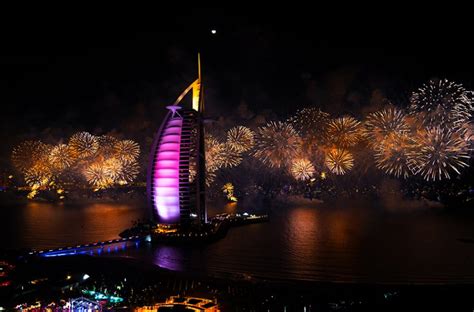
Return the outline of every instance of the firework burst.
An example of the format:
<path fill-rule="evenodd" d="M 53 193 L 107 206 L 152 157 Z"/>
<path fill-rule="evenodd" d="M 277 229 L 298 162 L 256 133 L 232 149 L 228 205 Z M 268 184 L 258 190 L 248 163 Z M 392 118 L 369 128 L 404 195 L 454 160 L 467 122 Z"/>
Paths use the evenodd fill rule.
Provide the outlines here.
<path fill-rule="evenodd" d="M 85 169 L 83 173 L 87 180 L 89 184 L 99 189 L 104 189 L 110 187 L 114 182 L 109 170 L 103 163 L 93 163 Z"/>
<path fill-rule="evenodd" d="M 137 159 L 140 153 L 140 149 L 139 145 L 135 142 L 131 140 L 122 140 L 117 142 L 114 146 L 115 154 L 116 157 L 123 161 L 127 162 L 131 162 Z"/>
<path fill-rule="evenodd" d="M 209 134 L 206 134 L 205 139 L 205 151 L 206 169 L 210 172 L 214 172 L 221 168 L 226 160 L 225 159 L 225 151 L 224 144 L 220 143 L 216 138 Z"/>
<path fill-rule="evenodd" d="M 19 171 L 24 172 L 34 166 L 35 162 L 44 158 L 48 154 L 50 147 L 40 141 L 26 141 L 21 143 L 13 149 L 11 157 L 13 164 Z"/>
<path fill-rule="evenodd" d="M 72 135 L 68 145 L 60 144 L 53 146 L 45 144 L 40 141 L 26 141 L 18 145 L 12 152 L 12 163 L 24 174 L 25 182 L 34 189 L 52 188 L 61 181 L 75 179 L 78 175 L 84 177 L 89 184 L 97 188 L 106 188 L 116 184 L 125 184 L 131 182 L 137 177 L 140 168 L 136 159 L 139 153 L 138 143 L 128 140 L 121 141 L 109 136 L 96 137 L 86 132 L 80 132 Z"/>
<path fill-rule="evenodd" d="M 361 123 L 354 118 L 349 116 L 333 119 L 328 123 L 328 137 L 331 142 L 340 147 L 347 148 L 356 145 L 362 137 L 362 132 Z"/>
<path fill-rule="evenodd" d="M 72 153 L 75 158 L 82 159 L 90 157 L 96 154 L 99 148 L 99 142 L 97 137 L 87 132 L 81 132 L 73 134 L 69 141 L 69 146 Z"/>
<path fill-rule="evenodd" d="M 197 151 L 196 148 L 195 148 L 198 142 L 197 130 L 198 129 L 194 128 L 191 131 L 190 141 L 191 143 L 190 149 L 189 166 L 189 182 L 194 182 L 197 172 L 197 163 L 199 156 Z M 207 153 L 206 149 L 206 145 L 205 148 L 204 152 Z M 208 168 L 206 168 L 207 172 Z"/>
<path fill-rule="evenodd" d="M 110 157 L 115 154 L 115 145 L 120 141 L 114 137 L 107 135 L 102 135 L 97 137 L 97 138 L 99 145 L 99 154 L 104 156 L 106 157 Z"/>
<path fill-rule="evenodd" d="M 30 168 L 26 170 L 24 174 L 25 180 L 28 186 L 36 188 L 44 187 L 46 186 L 51 182 L 52 178 L 52 174 L 48 167 L 43 165 L 39 163 Z"/>
<path fill-rule="evenodd" d="M 270 122 L 266 125 L 259 128 L 258 132 L 256 148 L 253 155 L 264 163 L 270 166 L 279 168 L 283 167 L 300 152 L 302 144 L 301 138 L 291 124 L 285 122 L 281 122 Z"/>
<path fill-rule="evenodd" d="M 197 167 L 195 162 L 190 162 L 189 169 L 189 182 L 193 183 L 197 173 L 196 167 Z M 208 171 L 208 170 L 206 167 L 206 175 Z"/>
<path fill-rule="evenodd" d="M 235 151 L 234 149 L 229 147 L 227 143 L 224 146 L 222 153 L 223 153 L 222 166 L 222 167 L 226 168 L 230 168 L 238 166 L 242 161 L 243 159 L 240 153 Z"/>
<path fill-rule="evenodd" d="M 440 127 L 433 127 L 420 132 L 417 136 L 417 143 L 419 147 L 416 154 L 413 155 L 411 162 L 415 169 L 415 173 L 422 175 L 424 179 L 428 181 L 433 180 L 450 179 L 452 172 L 459 174 L 461 169 L 468 166 L 469 154 L 469 147 L 467 142 L 456 132 Z"/>
<path fill-rule="evenodd" d="M 459 131 L 459 133 L 461 133 L 463 138 L 471 147 L 472 149 L 472 145 L 474 142 L 474 124 L 471 122 L 467 123 L 465 123 Z"/>
<path fill-rule="evenodd" d="M 119 180 L 122 170 L 123 172 L 124 165 L 127 163 L 117 158 L 108 158 L 101 163 L 102 168 L 103 167 L 104 171 L 110 178 L 113 182 L 117 182 Z"/>
<path fill-rule="evenodd" d="M 116 176 L 115 182 L 119 184 L 127 184 L 134 181 L 138 175 L 139 173 L 140 167 L 137 161 L 133 159 L 133 161 L 122 162 L 121 167 Z"/>
<path fill-rule="evenodd" d="M 311 178 L 314 174 L 315 173 L 315 169 L 313 165 L 309 160 L 305 159 L 296 159 L 292 164 L 291 169 L 291 173 L 294 178 L 298 180 L 307 180 Z"/>
<path fill-rule="evenodd" d="M 431 80 L 425 84 L 416 92 L 412 94 L 411 99 L 410 112 L 417 115 L 421 120 L 424 126 L 433 127 L 458 127 L 468 120 L 471 116 L 473 108 L 473 96 L 472 92 L 468 91 L 460 84 L 448 81 L 446 78 L 439 80 Z"/>
<path fill-rule="evenodd" d="M 410 159 L 416 155 L 418 146 L 408 133 L 391 132 L 380 142 L 374 147 L 375 153 L 374 157 L 375 159 L 376 167 L 388 174 L 393 175 L 398 178 L 399 177 L 407 178 L 414 171 L 411 165 Z"/>
<path fill-rule="evenodd" d="M 233 194 L 234 190 L 234 185 L 231 183 L 229 182 L 223 185 L 225 186 L 222 187 L 222 191 L 227 194 Z"/>
<path fill-rule="evenodd" d="M 311 144 L 317 144 L 322 142 L 325 140 L 326 136 L 327 125 L 329 120 L 329 114 L 324 112 L 317 108 L 312 107 L 308 107 L 297 111 L 293 116 L 288 119 L 288 122 L 292 124 L 295 130 L 307 141 L 311 142 Z"/>
<path fill-rule="evenodd" d="M 223 167 L 226 162 L 228 163 L 232 160 L 226 158 L 227 152 L 225 148 L 225 144 L 219 142 L 215 137 L 208 133 L 206 133 L 205 138 L 205 148 L 206 180 L 206 184 L 209 188 L 217 176 L 217 171 Z M 190 166 L 190 180 L 192 175 L 194 181 L 197 171 L 196 164 L 191 168 Z"/>
<path fill-rule="evenodd" d="M 237 153 L 241 153 L 249 151 L 254 145 L 254 135 L 253 131 L 246 127 L 242 126 L 238 126 L 230 129 L 227 133 L 227 139 L 226 144 Z"/>
<path fill-rule="evenodd" d="M 207 187 L 210 187 L 215 180 L 217 176 L 215 171 L 210 171 L 206 170 L 206 175 L 205 182 Z"/>
<path fill-rule="evenodd" d="M 59 145 L 54 146 L 49 154 L 48 158 L 49 164 L 50 162 L 52 169 L 53 167 L 55 171 L 61 171 L 69 167 L 73 164 L 74 160 L 70 149 L 68 145 L 63 144 L 59 144 Z"/>
<path fill-rule="evenodd" d="M 388 108 L 368 115 L 365 124 L 365 134 L 369 139 L 372 145 L 376 144 L 394 133 L 400 134 L 404 134 L 410 132 L 410 127 L 402 110 L 394 107 Z"/>
<path fill-rule="evenodd" d="M 348 151 L 343 149 L 336 148 L 332 148 L 326 155 L 325 164 L 329 169 L 332 172 L 338 175 L 343 175 L 352 169 L 354 163 L 354 159 L 352 154 Z"/>

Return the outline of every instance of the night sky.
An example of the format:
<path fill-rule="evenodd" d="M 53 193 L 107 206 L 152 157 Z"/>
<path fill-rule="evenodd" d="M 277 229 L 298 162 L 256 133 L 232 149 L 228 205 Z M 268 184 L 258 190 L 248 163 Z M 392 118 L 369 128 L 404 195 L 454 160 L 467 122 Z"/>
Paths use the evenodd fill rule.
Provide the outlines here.
<path fill-rule="evenodd" d="M 196 54 L 200 50 L 202 57 L 207 113 L 211 117 L 228 116 L 245 106 L 249 111 L 282 118 L 301 108 L 312 104 L 336 115 L 349 113 L 361 117 L 386 99 L 398 105 L 406 105 L 410 92 L 432 77 L 447 78 L 472 89 L 473 55 L 470 45 L 469 25 L 460 17 L 449 23 L 441 19 L 421 20 L 417 17 L 397 16 L 390 19 L 379 13 L 370 17 L 354 16 L 347 18 L 336 13 L 310 10 L 306 12 L 252 12 L 217 9 L 188 9 L 186 15 L 177 11 L 156 11 L 154 15 L 100 14 L 96 16 L 82 15 L 78 16 L 56 15 L 15 16 L 1 22 L 0 77 L 0 129 L 1 133 L 0 164 L 5 167 L 13 146 L 22 140 L 32 138 L 55 142 L 77 131 L 84 130 L 96 134 L 111 132 L 140 141 L 142 135 L 152 133 L 159 125 L 164 110 L 196 76 Z M 218 30 L 214 36 L 211 29 Z"/>

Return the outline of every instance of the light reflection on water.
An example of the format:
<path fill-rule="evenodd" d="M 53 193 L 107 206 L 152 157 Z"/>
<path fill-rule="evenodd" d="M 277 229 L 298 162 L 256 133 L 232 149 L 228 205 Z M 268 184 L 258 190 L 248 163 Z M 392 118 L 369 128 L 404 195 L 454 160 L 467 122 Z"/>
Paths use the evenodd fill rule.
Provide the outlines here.
<path fill-rule="evenodd" d="M 199 272 L 213 274 L 248 274 L 261 277 L 326 281 L 401 282 L 474 282 L 474 244 L 461 243 L 457 238 L 474 238 L 474 216 L 469 214 L 449 214 L 434 210 L 425 210 L 400 213 L 383 210 L 378 202 L 352 201 L 322 204 L 296 204 L 272 208 L 270 222 L 239 227 L 231 229 L 225 239 L 205 246 L 174 246 L 156 245 L 138 248 L 131 248 L 111 254 L 138 258 L 171 270 Z M 0 216 L 5 225 L 1 230 L 3 247 L 56 247 L 115 238 L 120 231 L 130 226 L 132 221 L 143 217 L 145 213 L 139 206 L 120 204 L 99 204 L 72 206 L 31 203 L 20 207 L 1 207 Z M 210 209 L 210 214 L 243 211 L 242 203 L 215 205 Z"/>
<path fill-rule="evenodd" d="M 133 205 L 115 203 L 111 204 L 99 203 L 80 205 L 71 205 L 34 202 L 29 202 L 25 205 L 9 206 L 2 206 L 0 210 L 0 219 L 3 224 L 0 228 L 1 240 L 1 248 L 28 248 L 43 249 L 57 247 L 74 246 L 79 244 L 113 239 L 118 237 L 118 233 L 124 229 L 132 226 L 132 221 L 143 218 L 145 212 Z"/>
<path fill-rule="evenodd" d="M 163 268 L 175 271 L 182 271 L 185 269 L 184 265 L 185 259 L 183 259 L 182 250 L 183 249 L 175 248 L 172 246 L 158 246 L 155 250 L 155 256 L 154 263 Z"/>

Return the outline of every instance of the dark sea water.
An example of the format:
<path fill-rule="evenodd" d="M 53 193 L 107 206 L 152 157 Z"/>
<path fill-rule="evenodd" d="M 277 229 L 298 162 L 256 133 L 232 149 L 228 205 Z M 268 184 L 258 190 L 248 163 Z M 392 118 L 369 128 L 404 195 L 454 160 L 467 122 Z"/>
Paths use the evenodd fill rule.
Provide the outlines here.
<path fill-rule="evenodd" d="M 223 240 L 204 246 L 178 246 L 155 245 L 129 249 L 114 255 L 141 259 L 171 270 L 198 272 L 221 276 L 247 274 L 262 278 L 291 279 L 317 281 L 396 283 L 445 283 L 474 282 L 474 244 L 468 242 L 474 238 L 474 214 L 447 211 L 431 208 L 421 208 L 408 202 L 390 203 L 360 199 L 318 203 L 297 203 L 272 205 L 270 222 L 233 228 Z M 72 245 L 115 238 L 119 232 L 132 225 L 132 221 L 146 216 L 145 208 L 134 204 L 94 204 L 74 205 L 31 202 L 23 205 L 0 204 L 1 236 L 0 243 L 2 248 L 31 248 L 40 249 Z M 210 215 L 221 212 L 244 211 L 249 204 L 215 204 L 210 207 Z"/>

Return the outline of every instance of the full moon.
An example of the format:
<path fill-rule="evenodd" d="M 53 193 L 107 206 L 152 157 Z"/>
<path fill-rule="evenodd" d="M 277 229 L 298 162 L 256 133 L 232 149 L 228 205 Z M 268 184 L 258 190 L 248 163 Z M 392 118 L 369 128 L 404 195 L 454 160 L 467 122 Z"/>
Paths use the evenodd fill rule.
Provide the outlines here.
<path fill-rule="evenodd" d="M 212 29 L 211 32 L 212 34 L 216 34 L 217 31 L 214 29 Z"/>

